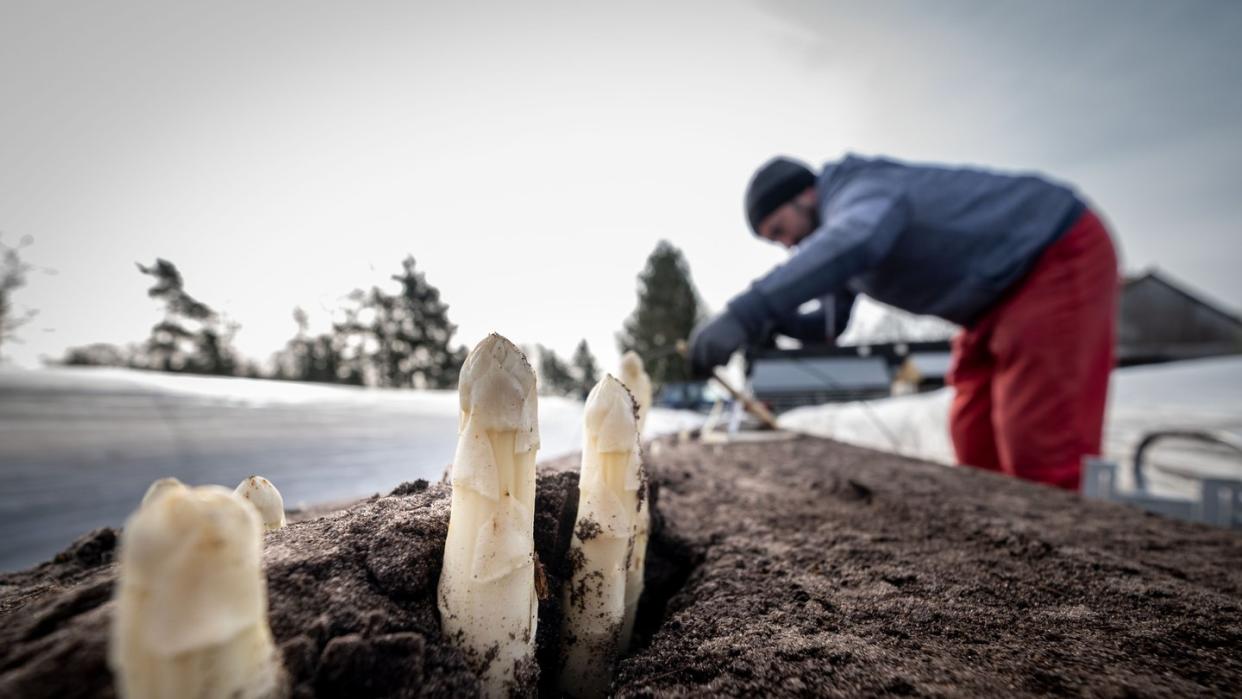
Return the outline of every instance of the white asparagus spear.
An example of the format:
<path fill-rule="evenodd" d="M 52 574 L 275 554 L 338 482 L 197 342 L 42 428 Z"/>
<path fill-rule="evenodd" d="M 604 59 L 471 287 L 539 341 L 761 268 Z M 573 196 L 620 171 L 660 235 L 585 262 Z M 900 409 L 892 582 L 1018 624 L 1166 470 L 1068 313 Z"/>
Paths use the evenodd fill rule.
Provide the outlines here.
<path fill-rule="evenodd" d="M 187 487 L 180 481 L 173 477 L 165 477 L 152 482 L 145 494 L 141 502 L 142 507 L 146 505 L 157 497 L 170 489 Z"/>
<path fill-rule="evenodd" d="M 650 526 L 648 483 L 645 472 L 639 493 L 639 506 L 635 528 L 634 542 L 627 569 L 625 609 L 621 633 L 620 653 L 629 651 L 638 606 L 644 586 L 645 563 Z"/>
<path fill-rule="evenodd" d="M 621 653 L 628 652 L 639 602 L 642 593 L 645 564 L 650 525 L 648 485 L 645 472 L 639 495 L 640 502 L 635 531 L 633 551 L 629 561 L 627 574 L 625 612 L 621 634 Z M 641 357 L 631 349 L 624 354 L 621 361 L 621 379 L 633 395 L 637 408 L 638 419 L 637 430 L 640 441 L 644 433 L 646 420 L 653 403 L 653 392 L 650 376 L 646 373 Z"/>
<path fill-rule="evenodd" d="M 623 644 L 620 652 L 627 652 L 632 634 L 638 603 L 643 589 L 643 579 L 650 522 L 647 486 L 645 479 L 640 496 L 640 506 L 635 531 L 634 545 L 627 572 L 625 613 L 621 635 Z M 621 357 L 621 380 L 630 391 L 637 407 L 638 420 L 637 429 L 640 441 L 644 432 L 646 420 L 653 402 L 653 393 L 650 377 L 646 372 L 641 357 L 631 349 Z"/>
<path fill-rule="evenodd" d="M 269 480 L 260 476 L 252 475 L 241 482 L 233 492 L 252 504 L 258 512 L 265 531 L 283 528 L 286 524 L 286 517 L 282 495 Z"/>
<path fill-rule="evenodd" d="M 438 599 L 444 633 L 448 639 L 462 649 L 482 679 L 484 695 L 496 697 L 525 689 L 519 685 L 534 675 L 537 601 L 534 577 L 533 523 L 535 488 L 535 457 L 539 442 L 535 375 L 520 350 L 506 339 L 494 333 L 478 344 L 466 358 L 459 378 L 460 414 L 458 443 L 451 471 L 452 493 L 450 518 Z"/>
<path fill-rule="evenodd" d="M 214 486 L 191 487 L 170 487 L 135 512 L 127 521 L 120 542 L 120 564 L 108 656 L 119 696 L 128 699 L 157 699 L 165 697 L 268 699 L 287 695 L 287 684 L 268 624 L 266 583 L 261 564 L 261 527 L 256 510 L 224 487 Z"/>
<path fill-rule="evenodd" d="M 640 494 L 640 507 L 635 537 L 634 552 L 630 559 L 627 575 L 625 616 L 621 636 L 624 642 L 622 652 L 627 651 L 632 634 L 637 607 L 643 588 L 643 578 L 650 522 L 647 486 L 644 482 L 643 490 Z M 623 355 L 621 361 L 621 380 L 633 395 L 638 411 L 638 432 L 640 441 L 645 429 L 645 423 L 653 402 L 653 392 L 650 376 L 646 373 L 641 357 L 631 349 Z"/>
<path fill-rule="evenodd" d="M 645 422 L 653 401 L 653 394 L 650 378 L 645 371 L 641 357 L 631 349 L 621 357 L 620 378 L 632 395 L 637 406 L 638 414 L 638 433 L 641 440 L 645 426 Z"/>
<path fill-rule="evenodd" d="M 560 689 L 575 697 L 598 697 L 607 694 L 613 662 L 630 640 L 624 636 L 631 564 L 637 553 L 635 548 L 640 516 L 645 515 L 645 474 L 639 454 L 636 411 L 632 396 L 621 382 L 609 375 L 599 382 L 588 397 L 585 408 L 583 457 L 579 483 L 579 506 L 570 552 L 574 567 L 565 595 L 565 624 L 562 635 L 564 662 L 560 677 Z M 637 579 L 641 585 L 641 569 L 637 570 Z"/>

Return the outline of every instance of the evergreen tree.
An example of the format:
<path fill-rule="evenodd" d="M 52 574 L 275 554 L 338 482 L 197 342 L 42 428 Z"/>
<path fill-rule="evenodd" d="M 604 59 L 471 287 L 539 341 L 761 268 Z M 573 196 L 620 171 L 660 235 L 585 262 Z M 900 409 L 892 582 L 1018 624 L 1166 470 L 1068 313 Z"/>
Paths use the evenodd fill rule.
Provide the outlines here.
<path fill-rule="evenodd" d="M 16 329 L 28 322 L 35 314 L 34 310 L 18 314 L 12 301 L 12 296 L 15 291 L 25 285 L 28 271 L 32 270 L 32 266 L 22 261 L 18 253 L 19 249 L 31 244 L 31 237 L 25 236 L 16 248 L 0 244 L 3 254 L 0 258 L 0 348 L 6 342 L 16 339 Z"/>
<path fill-rule="evenodd" d="M 124 348 L 108 343 L 95 343 L 83 346 L 68 348 L 65 352 L 65 356 L 60 360 L 61 364 L 69 366 L 104 366 L 123 367 L 131 364 L 136 353 L 134 348 Z"/>
<path fill-rule="evenodd" d="M 337 354 L 337 373 L 342 383 L 361 386 L 376 382 L 368 380 L 368 345 L 373 345 L 362 319 L 367 293 L 357 288 L 347 296 L 347 303 L 337 310 L 330 341 Z"/>
<path fill-rule="evenodd" d="M 438 289 L 426 282 L 423 274 L 415 269 L 415 259 L 408 255 L 402 263 L 402 273 L 391 276 L 400 286 L 395 295 L 375 286 L 368 292 L 357 291 L 350 296 L 358 306 L 349 313 L 349 320 L 337 327 L 363 360 L 372 384 L 387 387 L 448 388 L 454 386 L 466 353 L 465 347 L 451 348 L 450 343 L 456 328 L 447 318 L 448 305 L 441 301 Z"/>
<path fill-rule="evenodd" d="M 536 345 L 539 356 L 539 376 L 541 393 L 552 395 L 566 396 L 573 395 L 577 392 L 579 386 L 568 363 L 560 357 L 552 350 L 541 345 Z"/>
<path fill-rule="evenodd" d="M 269 377 L 265 376 L 263 369 L 258 362 L 248 359 L 241 361 L 237 367 L 235 375 L 242 377 L 254 379 L 264 379 Z"/>
<path fill-rule="evenodd" d="M 143 357 L 136 361 L 142 366 L 163 371 L 218 375 L 235 375 L 239 363 L 230 343 L 237 326 L 225 322 L 210 307 L 196 299 L 185 290 L 182 276 L 174 264 L 164 259 L 159 259 L 150 267 L 137 264 L 141 272 L 154 278 L 154 283 L 147 295 L 162 302 L 164 306 L 164 318 L 152 328 L 152 334 L 143 347 Z"/>
<path fill-rule="evenodd" d="M 344 365 L 342 361 L 338 339 L 335 335 L 326 333 L 314 336 L 305 342 L 305 381 L 324 383 L 345 383 L 360 384 L 361 374 L 343 371 Z"/>
<path fill-rule="evenodd" d="M 309 320 L 306 311 L 300 307 L 295 307 L 292 316 L 297 327 L 297 332 L 294 338 L 288 341 L 285 348 L 277 357 L 277 377 L 301 381 L 309 381 L 313 372 L 311 354 L 311 341 L 308 335 L 308 328 Z"/>
<path fill-rule="evenodd" d="M 589 348 L 587 341 L 583 338 L 576 348 L 572 360 L 573 369 L 577 383 L 577 392 L 584 400 L 590 392 L 599 379 L 599 371 L 596 361 Z"/>
<path fill-rule="evenodd" d="M 618 336 L 618 344 L 622 353 L 633 349 L 642 359 L 646 370 L 657 387 L 667 382 L 684 381 L 689 379 L 689 372 L 685 360 L 677 351 L 677 342 L 687 339 L 702 314 L 702 306 L 692 281 L 688 265 L 681 251 L 666 241 L 660 241 L 647 260 L 645 267 L 638 277 L 638 305 L 623 326 L 623 330 Z"/>
<path fill-rule="evenodd" d="M 345 344 L 344 336 L 334 332 L 311 336 L 308 331 L 309 320 L 305 311 L 299 307 L 294 309 L 293 317 L 298 329 L 297 333 L 275 357 L 276 378 L 319 383 L 361 383 L 361 373 L 354 374 L 345 370 L 346 364 L 342 355 Z"/>

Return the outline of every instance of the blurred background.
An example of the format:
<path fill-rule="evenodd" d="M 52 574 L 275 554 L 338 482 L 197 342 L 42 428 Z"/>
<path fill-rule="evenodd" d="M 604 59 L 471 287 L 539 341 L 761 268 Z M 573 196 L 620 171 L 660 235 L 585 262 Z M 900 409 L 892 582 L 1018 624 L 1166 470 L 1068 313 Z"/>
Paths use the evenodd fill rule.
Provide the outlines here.
<path fill-rule="evenodd" d="M 672 344 L 785 255 L 748 233 L 741 194 L 754 167 L 778 152 L 818 164 L 850 153 L 1038 172 L 1072 185 L 1106 217 L 1117 240 L 1131 290 L 1133 371 L 1174 363 L 1179 373 L 1116 383 L 1112 413 L 1139 415 L 1109 434 L 1120 458 L 1145 419 L 1230 430 L 1241 425 L 1242 282 L 1236 173 L 1242 170 L 1242 4 L 1212 1 L 850 3 L 810 1 L 423 4 L 403 2 L 5 2 L 0 4 L 0 464 L 0 571 L 33 564 L 91 527 L 119 525 L 154 477 L 232 484 L 253 472 L 269 476 L 292 505 L 357 498 L 417 477 L 438 479 L 455 443 L 455 378 L 463 353 L 490 331 L 527 347 L 545 390 L 545 455 L 575 450 L 583 391 L 627 349 L 639 351 L 664 393 L 649 435 L 697 425 L 718 396 L 689 384 Z M 935 377 L 952 327 L 863 301 L 841 343 L 885 360 L 883 374 L 841 367 L 832 386 L 791 401 L 829 407 L 801 420 L 800 429 L 940 459 L 945 396 Z M 900 402 L 884 430 L 856 401 L 884 396 L 918 341 L 926 344 L 912 409 Z M 1195 328 L 1164 336 L 1171 319 L 1202 315 Z"/>

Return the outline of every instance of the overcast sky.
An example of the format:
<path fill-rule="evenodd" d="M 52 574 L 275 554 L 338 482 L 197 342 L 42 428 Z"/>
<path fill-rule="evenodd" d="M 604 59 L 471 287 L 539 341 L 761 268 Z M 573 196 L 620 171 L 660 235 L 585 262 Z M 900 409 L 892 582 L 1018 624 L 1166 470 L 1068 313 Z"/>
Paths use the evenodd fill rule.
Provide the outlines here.
<path fill-rule="evenodd" d="M 320 327 L 345 293 L 395 274 L 408 252 L 442 292 L 463 343 L 471 345 L 491 330 L 567 353 L 584 336 L 609 369 L 616 360 L 614 334 L 635 303 L 635 276 L 659 238 L 684 249 L 699 289 L 714 309 L 783 257 L 748 234 L 741 211 L 742 188 L 757 163 L 778 152 L 820 163 L 849 152 L 1043 171 L 1076 186 L 1112 221 L 1127 271 L 1157 265 L 1236 311 L 1242 303 L 1239 173 L 1242 169 L 1242 2 L 782 2 L 466 3 L 366 2 L 61 2 L 0 0 L 0 243 L 33 236 L 24 258 L 57 274 L 36 273 L 13 300 L 40 313 L 4 353 L 26 367 L 80 343 L 141 341 L 159 315 L 134 264 L 165 257 L 180 267 L 190 292 L 243 325 L 236 342 L 244 354 L 264 360 L 295 332 L 291 309 L 303 305 Z"/>

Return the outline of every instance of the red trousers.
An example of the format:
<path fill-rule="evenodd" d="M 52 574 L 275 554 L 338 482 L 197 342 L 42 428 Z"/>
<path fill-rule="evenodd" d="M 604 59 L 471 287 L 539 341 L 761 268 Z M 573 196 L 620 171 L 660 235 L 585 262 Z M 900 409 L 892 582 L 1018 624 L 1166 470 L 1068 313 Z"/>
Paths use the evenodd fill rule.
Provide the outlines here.
<path fill-rule="evenodd" d="M 1072 490 L 1080 488 L 1082 458 L 1100 453 L 1109 377 L 1113 364 L 1118 275 L 1116 254 L 1106 228 L 1089 210 L 1043 252 L 1028 275 L 979 320 L 953 340 L 953 358 L 947 381 L 956 389 L 950 413 L 950 431 L 959 463 Z"/>

